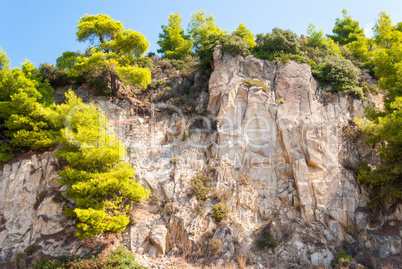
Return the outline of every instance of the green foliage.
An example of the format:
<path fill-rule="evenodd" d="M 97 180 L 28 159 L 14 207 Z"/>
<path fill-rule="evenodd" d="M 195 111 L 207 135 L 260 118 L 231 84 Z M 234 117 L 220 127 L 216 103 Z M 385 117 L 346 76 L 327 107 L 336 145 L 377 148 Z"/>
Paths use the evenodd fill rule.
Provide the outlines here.
<path fill-rule="evenodd" d="M 156 89 L 163 85 L 164 84 L 164 80 L 163 79 L 160 79 L 156 80 L 151 80 L 151 83 L 147 85 L 149 86 L 146 88 L 150 89 L 148 88 Z"/>
<path fill-rule="evenodd" d="M 1 47 L 0 48 L 0 70 L 8 70 L 9 68 L 9 59 L 5 52 L 3 51 Z"/>
<path fill-rule="evenodd" d="M 402 125 L 402 82 L 401 78 L 402 70 L 402 41 L 401 22 L 394 26 L 389 16 L 384 12 L 382 12 L 374 28 L 374 39 L 369 39 L 361 38 L 347 45 L 348 49 L 360 60 L 367 66 L 371 66 L 371 70 L 375 70 L 375 74 L 379 79 L 379 87 L 385 91 L 384 102 L 386 110 L 381 112 L 369 107 L 366 111 L 366 115 L 367 121 L 356 119 L 357 124 L 360 126 L 362 132 L 370 135 L 366 142 L 373 143 L 380 143 L 379 156 L 382 161 L 375 166 L 363 165 L 358 169 L 358 179 L 372 186 L 370 196 L 370 205 L 375 208 L 380 209 L 389 202 L 400 202 L 402 198 L 402 154 L 402 140 L 400 132 Z"/>
<path fill-rule="evenodd" d="M 330 55 L 325 57 L 319 66 L 319 70 L 314 73 L 322 84 L 330 84 L 333 91 L 341 91 L 347 93 L 352 93 L 356 95 L 361 97 L 363 96 L 363 92 L 359 85 L 360 70 L 354 66 L 351 61 L 340 57 L 336 55 Z"/>
<path fill-rule="evenodd" d="M 56 67 L 60 70 L 70 70 L 73 68 L 78 57 L 82 57 L 83 56 L 79 51 L 75 52 L 70 51 L 66 51 L 61 56 L 56 59 Z"/>
<path fill-rule="evenodd" d="M 358 36 L 355 41 L 351 42 L 347 44 L 343 47 L 346 51 L 348 55 L 345 55 L 345 57 L 349 58 L 353 63 L 363 69 L 367 70 L 370 74 L 370 75 L 374 76 L 374 67 L 373 58 L 375 49 L 375 43 L 373 39 L 369 39 L 364 36 Z"/>
<path fill-rule="evenodd" d="M 151 74 L 149 70 L 148 69 L 132 66 L 122 66 L 118 68 L 117 73 L 120 78 L 124 84 L 129 85 L 136 85 L 144 89 L 146 89 L 148 84 L 151 82 Z"/>
<path fill-rule="evenodd" d="M 249 48 L 253 48 L 256 44 L 255 40 L 254 39 L 254 34 L 250 33 L 252 32 L 244 26 L 243 23 L 240 23 L 238 28 L 233 32 L 232 31 L 232 35 L 236 35 L 244 39 L 249 46 Z"/>
<path fill-rule="evenodd" d="M 262 87 L 261 88 L 264 92 L 268 92 L 268 88 L 266 84 L 263 80 L 256 80 L 250 79 L 244 78 L 246 79 L 242 79 L 242 83 L 248 87 L 254 86 L 258 87 Z"/>
<path fill-rule="evenodd" d="M 155 65 L 153 61 L 148 57 L 141 57 L 139 58 L 135 58 L 134 61 L 135 65 L 142 68 L 146 68 L 150 69 L 154 67 Z"/>
<path fill-rule="evenodd" d="M 341 264 L 345 265 L 354 261 L 352 257 L 353 256 L 348 255 L 345 250 L 339 250 L 336 254 L 335 261 L 334 259 L 335 264 Z"/>
<path fill-rule="evenodd" d="M 191 185 L 193 194 L 195 194 L 198 200 L 205 201 L 210 190 L 210 187 L 209 178 L 205 176 L 201 175 L 197 175 L 191 180 L 190 185 Z"/>
<path fill-rule="evenodd" d="M 159 33 L 159 41 L 157 42 L 161 49 L 158 50 L 159 53 L 163 53 L 164 57 L 171 59 L 185 59 L 189 54 L 190 56 L 193 46 L 193 44 L 189 36 L 185 35 L 182 29 L 182 19 L 178 13 L 174 14 L 171 14 L 169 18 L 169 22 L 168 26 L 162 25 L 163 33 Z"/>
<path fill-rule="evenodd" d="M 371 205 L 377 207 L 384 205 L 388 202 L 393 201 L 400 201 L 402 197 L 402 136 L 400 130 L 402 130 L 402 97 L 397 97 L 395 101 L 389 105 L 392 111 L 386 115 L 382 116 L 375 115 L 369 120 L 364 121 L 356 118 L 356 122 L 364 133 L 370 134 L 370 137 L 366 141 L 370 143 L 377 143 L 384 142 L 379 149 L 379 154 L 382 162 L 373 168 L 367 165 L 361 166 L 358 170 L 358 179 L 363 182 L 370 184 L 372 186 L 371 199 Z M 369 112 L 368 114 L 369 118 L 374 114 Z"/>
<path fill-rule="evenodd" d="M 364 95 L 358 84 L 358 80 L 360 76 L 360 70 L 354 66 L 352 62 L 343 58 L 340 50 L 337 44 L 331 39 L 326 38 L 323 31 L 316 30 L 314 25 L 310 24 L 308 30 L 309 38 L 303 41 L 300 40 L 297 35 L 289 30 L 284 30 L 277 28 L 273 28 L 272 33 L 262 34 L 258 34 L 256 40 L 256 45 L 252 50 L 253 55 L 258 58 L 279 61 L 283 61 L 286 65 L 290 59 L 302 63 L 306 63 L 310 65 L 316 78 L 323 84 L 327 84 L 331 85 L 334 91 L 341 91 L 347 93 L 352 93 L 358 96 Z"/>
<path fill-rule="evenodd" d="M 102 43 L 114 40 L 119 33 L 124 29 L 122 23 L 118 21 L 115 21 L 108 16 L 103 14 L 95 15 L 89 15 L 87 14 L 79 20 L 77 30 L 78 28 L 77 37 L 78 41 L 82 42 L 86 41 L 90 41 L 91 44 L 97 44 L 98 42 Z"/>
<path fill-rule="evenodd" d="M 371 93 L 369 92 L 376 94 L 380 93 L 379 92 L 378 88 L 375 85 L 366 83 L 367 82 L 362 82 L 361 81 L 360 86 L 362 89 L 364 93 Z"/>
<path fill-rule="evenodd" d="M 378 47 L 374 52 L 373 62 L 375 66 L 375 72 L 376 76 L 380 77 L 379 82 L 380 88 L 388 90 L 384 100 L 384 102 L 387 109 L 390 110 L 390 104 L 398 97 L 402 96 L 402 81 L 401 77 L 402 71 L 402 32 L 398 30 L 398 27 L 391 25 L 391 20 L 385 12 L 382 12 L 374 28 L 375 36 L 375 42 Z"/>
<path fill-rule="evenodd" d="M 220 222 L 228 217 L 230 213 L 230 211 L 227 205 L 225 204 L 217 204 L 213 206 L 211 214 L 212 218 L 217 222 Z"/>
<path fill-rule="evenodd" d="M 6 162 L 10 160 L 14 157 L 13 150 L 13 149 L 8 143 L 4 143 L 0 145 L 0 163 L 2 163 Z"/>
<path fill-rule="evenodd" d="M 64 86 L 70 83 L 70 81 L 65 70 L 62 70 L 54 67 L 54 65 L 46 63 L 41 63 L 38 69 L 40 74 L 43 78 L 43 79 L 48 80 L 51 86 L 54 87 L 60 86 Z"/>
<path fill-rule="evenodd" d="M 117 93 L 117 84 L 116 80 L 119 79 L 126 85 L 136 85 L 145 89 L 151 80 L 150 70 L 137 66 L 136 58 L 140 58 L 147 50 L 149 43 L 139 32 L 124 29 L 121 22 L 112 20 L 109 16 L 101 14 L 97 15 L 89 15 L 87 14 L 79 20 L 76 33 L 78 41 L 83 42 L 89 41 L 94 46 L 88 51 L 86 55 L 77 55 L 69 52 L 60 59 L 60 66 L 67 68 L 69 76 L 74 77 L 84 76 L 89 80 L 97 77 L 102 76 L 104 80 L 109 79 L 113 95 Z"/>
<path fill-rule="evenodd" d="M 1 146 L 1 156 L 3 160 L 9 159 L 11 155 L 10 146 L 14 148 L 28 148 L 34 150 L 42 150 L 53 146 L 61 123 L 58 119 L 56 109 L 54 105 L 49 105 L 53 102 L 52 89 L 48 81 L 43 79 L 39 72 L 30 62 L 26 61 L 23 65 L 22 69 L 16 68 L 12 70 L 5 67 L 0 71 L 0 121 L 4 131 L 5 136 L 8 138 L 7 145 Z"/>
<path fill-rule="evenodd" d="M 337 18 L 336 21 L 335 25 L 332 31 L 335 34 L 327 36 L 329 37 L 336 42 L 342 45 L 344 45 L 352 42 L 357 40 L 358 37 L 363 36 L 364 36 L 364 31 L 360 28 L 359 23 L 358 21 L 352 20 L 351 16 L 347 14 L 347 10 L 343 8 L 342 12 L 343 16 L 343 19 Z"/>
<path fill-rule="evenodd" d="M 198 66 L 198 68 L 202 73 L 208 77 L 212 71 L 213 67 L 213 52 L 214 48 L 218 45 L 223 45 L 223 53 L 228 53 L 234 56 L 240 55 L 242 56 L 246 56 L 250 54 L 249 47 L 247 43 L 243 39 L 238 36 L 220 35 L 210 34 L 207 39 L 203 40 L 199 47 L 197 51 L 197 55 L 200 59 Z"/>
<path fill-rule="evenodd" d="M 95 89 L 97 95 L 106 95 L 110 94 L 110 89 L 108 86 L 108 82 L 104 80 L 100 77 L 96 78 L 95 78 L 90 81 L 89 80 L 89 85 Z"/>
<path fill-rule="evenodd" d="M 262 250 L 267 247 L 270 248 L 275 248 L 278 244 L 275 238 L 271 235 L 270 226 L 271 225 L 266 225 L 260 232 L 258 235 L 256 242 L 256 247 L 261 250 Z"/>
<path fill-rule="evenodd" d="M 23 251 L 25 252 L 27 256 L 31 256 L 36 251 L 38 247 L 34 245 L 30 245 Z"/>
<path fill-rule="evenodd" d="M 310 37 L 306 39 L 305 44 L 306 46 L 311 48 L 316 49 L 315 53 L 318 57 L 322 57 L 328 55 L 333 55 L 333 54 L 337 55 L 342 56 L 342 54 L 339 47 L 331 38 L 327 38 L 324 34 L 323 30 L 318 31 L 315 27 L 315 25 L 311 23 L 310 23 L 308 27 L 307 32 L 309 36 Z"/>
<path fill-rule="evenodd" d="M 104 231 L 122 232 L 130 221 L 126 215 L 130 208 L 128 201 L 140 201 L 148 198 L 148 191 L 142 188 L 133 178 L 134 170 L 126 163 L 121 162 L 125 155 L 125 148 L 113 135 L 107 134 L 106 125 L 106 117 L 100 110 L 91 105 L 84 105 L 71 91 L 67 96 L 68 103 L 60 106 L 61 111 L 70 111 L 69 107 L 74 108 L 67 118 L 67 127 L 63 129 L 60 137 L 61 149 L 56 152 L 56 157 L 64 159 L 69 163 L 69 167 L 59 173 L 61 178 L 60 183 L 69 187 L 67 197 L 75 199 L 77 207 L 73 211 L 79 221 L 76 232 L 77 236 L 82 239 L 92 237 Z"/>
<path fill-rule="evenodd" d="M 39 206 L 43 201 L 46 197 L 47 196 L 47 192 L 48 191 L 44 190 L 42 191 L 37 195 L 36 200 L 36 201 L 33 208 L 36 210 L 37 210 Z"/>
<path fill-rule="evenodd" d="M 205 10 L 200 10 L 192 14 L 190 22 L 188 26 L 188 31 L 194 43 L 196 50 L 200 47 L 202 43 L 208 42 L 209 36 L 214 35 L 225 35 L 226 33 L 219 28 L 215 23 L 214 17 L 210 13 L 207 17 Z"/>
<path fill-rule="evenodd" d="M 218 238 L 212 238 L 209 242 L 210 248 L 212 252 L 212 253 L 216 255 L 220 253 L 223 246 L 223 245 L 222 241 Z"/>
<path fill-rule="evenodd" d="M 116 250 L 112 252 L 108 255 L 100 255 L 92 256 L 88 258 L 84 259 L 77 257 L 61 257 L 57 259 L 51 260 L 46 259 L 40 260 L 33 264 L 32 269 L 71 269 L 86 268 L 109 269 L 115 268 L 122 269 L 147 269 L 135 262 L 135 256 L 130 252 L 123 247 L 121 247 Z"/>
<path fill-rule="evenodd" d="M 296 55 L 300 53 L 300 40 L 296 34 L 289 30 L 283 30 L 279 28 L 273 28 L 272 33 L 262 34 L 257 34 L 256 39 L 256 45 L 253 49 L 252 52 L 255 57 L 263 59 L 267 59 L 278 53 L 289 54 L 294 54 Z"/>

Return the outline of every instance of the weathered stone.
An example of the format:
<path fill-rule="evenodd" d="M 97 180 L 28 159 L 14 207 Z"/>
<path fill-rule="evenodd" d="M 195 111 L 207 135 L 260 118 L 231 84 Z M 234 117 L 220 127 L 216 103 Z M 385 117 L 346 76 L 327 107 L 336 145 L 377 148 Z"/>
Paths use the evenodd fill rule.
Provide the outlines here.
<path fill-rule="evenodd" d="M 60 184 L 55 180 L 58 176 L 53 164 L 55 160 L 53 152 L 49 152 L 39 155 L 33 155 L 24 159 L 19 160 L 11 164 L 5 164 L 0 175 L 0 256 L 8 262 L 17 253 L 25 250 L 28 246 L 33 245 L 37 246 L 39 250 L 36 254 L 40 253 L 55 257 L 69 254 L 80 250 L 86 254 L 90 253 L 90 249 L 86 246 L 84 241 L 80 241 L 74 234 L 74 221 L 66 219 L 63 213 L 63 207 L 66 202 L 61 202 L 54 196 L 61 196 L 58 190 Z M 99 241 L 94 240 L 93 250 L 98 249 Z"/>
<path fill-rule="evenodd" d="M 367 231 L 367 215 L 355 209 L 366 206 L 368 194 L 348 169 L 355 169 L 362 159 L 374 165 L 379 160 L 372 145 L 365 143 L 363 134 L 351 139 L 342 130 L 356 117 L 362 117 L 365 106 L 382 107 L 380 96 L 372 96 L 365 101 L 335 94 L 323 101 L 323 92 L 331 89 L 320 89 L 312 74 L 309 66 L 291 61 L 286 64 L 257 59 L 251 56 L 243 57 L 224 54 L 220 45 L 214 49 L 214 69 L 209 81 L 209 94 L 201 85 L 192 85 L 202 92 L 196 101 L 198 111 L 208 111 L 207 117 L 196 119 L 203 123 L 186 122 L 181 112 L 168 106 L 160 105 L 161 113 L 153 113 L 149 116 L 134 114 L 129 102 L 89 96 L 87 89 L 82 88 L 77 92 L 88 101 L 92 100 L 103 109 L 110 121 L 111 127 L 127 148 L 126 160 L 134 167 L 139 181 L 152 192 L 146 204 L 135 204 L 132 218 L 134 222 L 125 233 L 127 244 L 132 251 L 153 257 L 165 255 L 175 251 L 198 251 L 206 235 L 220 238 L 224 244 L 218 263 L 224 264 L 233 259 L 235 242 L 237 251 L 263 268 L 267 265 L 266 258 L 251 252 L 258 230 L 274 219 L 279 224 L 272 227 L 272 234 L 277 237 L 279 245 L 275 250 L 268 250 L 262 255 L 277 256 L 282 262 L 323 264 L 327 266 L 333 258 L 332 252 L 342 239 L 350 238 L 346 233 L 358 231 L 367 237 L 361 239 L 368 248 L 377 249 L 383 257 L 400 251 L 400 234 L 381 236 L 385 232 L 379 229 L 372 236 Z M 52 190 L 66 192 L 54 179 L 58 176 L 52 165 L 55 157 L 50 153 L 5 165 L 0 176 L 0 256 L 10 260 L 12 255 L 32 244 L 40 246 L 44 254 L 53 256 L 85 250 L 73 234 L 74 223 L 65 219 L 61 212 L 63 204 L 54 203 Z M 196 175 L 208 175 L 211 189 L 205 202 L 200 202 L 193 194 L 191 182 Z M 210 215 L 213 205 L 219 202 L 226 203 L 231 210 L 228 226 L 217 228 Z M 285 243 L 281 239 L 281 224 L 291 219 L 295 231 Z M 245 85 L 244 78 L 265 83 L 266 88 Z M 47 189 L 45 198 L 37 203 L 37 195 Z M 401 208 L 397 208 L 392 218 L 401 219 Z M 222 195 L 222 201 L 213 200 L 211 193 Z"/>

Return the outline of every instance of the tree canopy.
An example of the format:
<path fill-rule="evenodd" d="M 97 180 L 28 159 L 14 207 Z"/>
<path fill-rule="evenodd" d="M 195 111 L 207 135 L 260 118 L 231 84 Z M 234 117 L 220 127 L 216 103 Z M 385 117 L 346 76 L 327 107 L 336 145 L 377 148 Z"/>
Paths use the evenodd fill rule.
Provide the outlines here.
<path fill-rule="evenodd" d="M 356 41 L 360 36 L 364 36 L 364 32 L 363 29 L 361 29 L 358 21 L 352 20 L 351 16 L 347 14 L 347 9 L 342 9 L 343 19 L 337 18 L 336 21 L 335 25 L 332 31 L 335 35 L 328 35 L 331 39 L 338 43 L 342 45 L 344 45 L 353 41 Z"/>
<path fill-rule="evenodd" d="M 84 75 L 91 79 L 98 77 L 102 77 L 109 80 L 113 95 L 117 95 L 117 80 L 120 80 L 127 85 L 136 85 L 145 88 L 151 82 L 151 75 L 148 69 L 135 66 L 135 59 L 141 57 L 148 49 L 149 43 L 141 33 L 125 29 L 120 21 L 115 21 L 108 16 L 103 14 L 95 15 L 86 15 L 79 20 L 77 28 L 77 40 L 81 42 L 90 42 L 92 46 L 86 54 L 77 56 L 71 53 L 63 54 L 65 59 L 60 59 L 60 65 L 68 68 L 69 76 L 76 76 Z M 69 63 L 75 63 L 71 69 Z"/>
<path fill-rule="evenodd" d="M 283 30 L 279 28 L 274 28 L 271 33 L 261 34 L 257 34 L 256 39 L 256 45 L 253 49 L 254 53 L 259 54 L 262 58 L 264 54 L 285 53 L 297 54 L 300 53 L 300 42 L 298 36 L 290 30 Z"/>
<path fill-rule="evenodd" d="M 127 215 L 130 209 L 129 202 L 147 199 L 149 192 L 133 179 L 134 171 L 129 164 L 121 161 L 126 154 L 124 146 L 118 141 L 116 137 L 107 133 L 107 119 L 100 109 L 90 105 L 86 105 L 70 91 L 67 96 L 68 103 L 60 106 L 60 111 L 71 111 L 66 115 L 67 127 L 62 130 L 60 139 L 61 149 L 56 152 L 56 157 L 65 159 L 69 163 L 69 167 L 63 171 L 59 171 L 61 178 L 60 183 L 68 187 L 67 197 L 72 198 L 76 201 L 76 208 L 66 208 L 66 216 L 75 217 L 79 220 L 76 231 L 77 236 L 82 239 L 89 238 L 105 231 L 122 232 L 130 221 Z"/>
<path fill-rule="evenodd" d="M 2 66 L 0 70 L 0 122 L 3 133 L 7 138 L 6 143 L 1 146 L 0 152 L 5 154 L 0 157 L 1 161 L 5 161 L 13 156 L 11 153 L 14 149 L 22 149 L 27 148 L 35 150 L 42 150 L 54 146 L 58 128 L 62 125 L 57 116 L 57 112 L 53 103 L 53 90 L 47 80 L 44 80 L 32 63 L 26 60 L 22 65 L 22 69 L 16 68 L 10 70 L 7 56 L 0 48 L 0 62 Z"/>
<path fill-rule="evenodd" d="M 373 62 L 375 66 L 375 75 L 379 77 L 379 83 L 380 87 L 387 90 L 386 97 L 384 101 L 389 111 L 393 109 L 390 106 L 391 102 L 395 101 L 396 97 L 402 96 L 402 33 L 397 26 L 393 25 L 388 15 L 384 12 L 382 12 L 374 28 L 374 38 L 376 46 L 377 46 L 373 54 Z"/>
<path fill-rule="evenodd" d="M 250 48 L 254 47 L 256 44 L 255 40 L 254 39 L 254 35 L 250 30 L 245 27 L 243 23 L 240 23 L 238 28 L 232 33 L 232 35 L 236 35 L 242 38 L 246 41 Z"/>
<path fill-rule="evenodd" d="M 183 59 L 190 55 L 193 47 L 193 42 L 191 41 L 189 36 L 185 35 L 182 26 L 182 19 L 178 13 L 174 14 L 171 14 L 169 18 L 169 22 L 168 26 L 162 25 L 161 27 L 163 32 L 159 34 L 159 41 L 157 42 L 160 47 L 157 51 L 163 54 L 163 56 L 169 59 Z"/>
<path fill-rule="evenodd" d="M 206 15 L 206 10 L 200 10 L 192 14 L 190 22 L 188 26 L 188 33 L 190 34 L 196 48 L 197 49 L 200 45 L 203 40 L 207 40 L 209 36 L 213 34 L 218 35 L 225 34 L 226 32 L 220 29 L 215 22 L 214 16 L 210 14 Z"/>
<path fill-rule="evenodd" d="M 390 104 L 391 112 L 377 118 L 372 118 L 365 120 L 355 119 L 360 126 L 362 131 L 370 135 L 367 141 L 370 143 L 383 143 L 379 149 L 379 153 L 382 160 L 374 169 L 367 165 L 360 167 L 358 175 L 358 179 L 373 186 L 373 190 L 371 194 L 371 203 L 376 206 L 387 204 L 390 200 L 397 201 L 402 201 L 402 97 L 397 97 L 395 101 Z"/>

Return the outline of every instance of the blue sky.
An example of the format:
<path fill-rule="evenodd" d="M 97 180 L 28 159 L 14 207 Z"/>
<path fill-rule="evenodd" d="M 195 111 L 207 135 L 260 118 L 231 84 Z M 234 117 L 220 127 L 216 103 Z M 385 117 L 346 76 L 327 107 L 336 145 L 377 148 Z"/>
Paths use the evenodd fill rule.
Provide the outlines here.
<path fill-rule="evenodd" d="M 167 24 L 167 20 L 171 13 L 179 12 L 183 19 L 183 25 L 186 29 L 192 13 L 200 9 L 204 9 L 214 15 L 216 22 L 221 29 L 231 32 L 237 28 L 240 22 L 244 24 L 254 33 L 262 33 L 271 32 L 272 28 L 277 27 L 294 31 L 299 35 L 305 33 L 307 27 L 310 22 L 314 23 L 318 29 L 323 29 L 325 33 L 331 33 L 336 18 L 342 16 L 341 9 L 346 8 L 353 19 L 358 20 L 361 26 L 369 33 L 380 12 L 384 11 L 389 15 L 394 23 L 402 21 L 402 1 L 398 0 L 293 0 L 274 1 L 270 0 L 205 0 L 201 1 L 181 0 L 162 0 L 158 1 L 148 0 L 139 1 L 135 0 L 70 0 L 66 1 L 56 0 L 0 0 L 0 45 L 10 58 L 12 67 L 19 66 L 25 59 L 29 59 L 36 66 L 43 62 L 55 63 L 55 59 L 65 51 L 84 50 L 88 45 L 76 41 L 76 28 L 78 19 L 86 14 L 106 14 L 116 20 L 122 21 L 125 28 L 140 32 L 145 35 L 151 45 L 148 50 L 154 52 L 158 49 L 157 40 L 163 24 Z"/>

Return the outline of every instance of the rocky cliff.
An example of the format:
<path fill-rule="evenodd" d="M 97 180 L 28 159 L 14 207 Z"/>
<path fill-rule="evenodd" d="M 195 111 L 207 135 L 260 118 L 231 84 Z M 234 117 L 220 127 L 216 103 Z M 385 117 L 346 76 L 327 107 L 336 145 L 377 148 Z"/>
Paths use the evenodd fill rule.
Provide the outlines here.
<path fill-rule="evenodd" d="M 280 268 L 298 264 L 329 265 L 341 243 L 363 251 L 373 251 L 383 257 L 399 253 L 401 249 L 401 207 L 393 207 L 377 221 L 373 221 L 367 208 L 368 193 L 357 181 L 353 171 L 361 161 L 378 162 L 374 145 L 364 143 L 364 137 L 353 126 L 354 117 L 363 117 L 365 107 L 370 104 L 381 108 L 381 96 L 371 96 L 366 100 L 326 93 L 313 78 L 309 66 L 291 61 L 286 64 L 260 60 L 250 56 L 244 58 L 224 55 L 219 45 L 214 52 L 214 69 L 209 82 L 209 93 L 201 94 L 197 104 L 203 105 L 201 98 L 209 97 L 206 113 L 193 117 L 186 116 L 177 108 L 164 104 L 158 105 L 147 115 L 132 111 L 130 102 L 96 97 L 82 96 L 102 107 L 109 118 L 111 127 L 127 147 L 127 159 L 136 170 L 136 176 L 152 193 L 147 203 L 134 205 L 131 223 L 119 240 L 134 252 L 151 256 L 172 255 L 185 255 L 195 257 L 199 262 L 206 261 L 222 265 L 241 255 L 257 268 L 265 268 L 268 261 Z M 14 254 L 32 245 L 38 246 L 38 253 L 49 256 L 86 252 L 88 246 L 100 246 L 104 241 L 101 237 L 81 243 L 72 233 L 74 223 L 65 219 L 62 213 L 63 204 L 70 202 L 62 196 L 63 191 L 55 180 L 57 163 L 51 153 L 45 153 L 4 165 L 0 180 L 0 257 L 9 261 Z M 261 251 L 254 245 L 263 227 L 268 227 L 279 246 Z M 191 182 L 197 176 L 202 176 L 209 187 L 205 201 L 197 200 Z M 211 216 L 212 207 L 218 203 L 227 204 L 230 210 L 229 218 L 217 224 Z M 224 243 L 218 255 L 211 256 L 208 247 L 210 238 L 218 238 Z"/>

